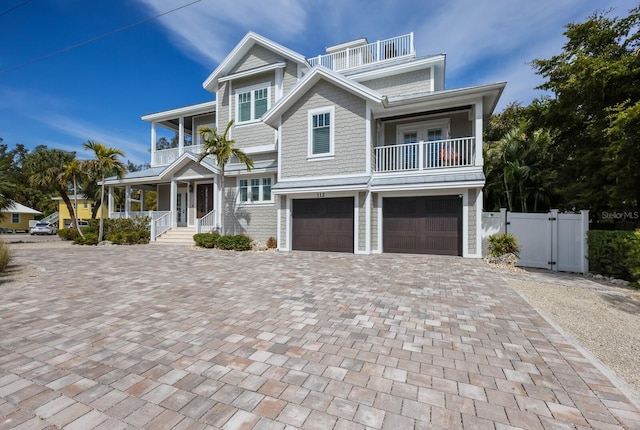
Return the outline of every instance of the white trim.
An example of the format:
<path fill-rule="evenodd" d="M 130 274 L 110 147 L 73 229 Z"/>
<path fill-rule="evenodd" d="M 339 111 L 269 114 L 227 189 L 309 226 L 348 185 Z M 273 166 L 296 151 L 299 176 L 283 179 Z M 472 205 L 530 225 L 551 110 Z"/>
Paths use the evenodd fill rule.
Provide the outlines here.
<path fill-rule="evenodd" d="M 287 244 L 285 249 L 288 251 L 292 250 L 292 218 L 291 220 L 292 214 L 292 203 L 290 198 L 286 195 L 285 217 L 286 215 L 286 237 L 287 235 L 286 244 Z"/>
<path fill-rule="evenodd" d="M 233 115 L 234 109 L 234 105 L 235 99 L 233 89 L 233 83 L 231 80 L 228 85 L 229 85 L 228 96 L 228 119 L 227 124 L 233 118 L 235 118 L 235 115 Z M 229 130 L 229 137 L 231 140 L 233 132 L 233 128 L 232 126 Z"/>
<path fill-rule="evenodd" d="M 284 77 L 283 72 L 283 68 L 279 68 L 275 70 L 275 101 L 277 101 L 281 98 L 283 97 L 283 81 Z"/>
<path fill-rule="evenodd" d="M 468 251 L 469 219 L 469 190 L 467 187 L 462 193 L 462 257 L 468 257 L 469 252 Z"/>
<path fill-rule="evenodd" d="M 303 188 L 295 188 L 279 189 L 271 191 L 276 195 L 287 194 L 312 194 L 314 198 L 316 193 L 320 192 L 324 193 L 328 195 L 331 192 L 343 192 L 366 191 L 367 189 L 366 183 L 362 185 L 350 185 L 330 187 L 330 189 L 326 186 L 311 187 Z"/>
<path fill-rule="evenodd" d="M 468 188 L 481 187 L 485 186 L 483 181 L 460 181 L 462 182 L 444 183 L 441 182 L 437 183 L 427 184 L 423 183 L 419 184 L 411 184 L 411 186 L 403 185 L 396 185 L 372 186 L 370 187 L 371 191 L 380 193 L 381 192 L 387 192 L 396 194 L 405 192 L 426 191 L 436 191 L 440 190 L 447 194 L 461 194 L 458 190 Z"/>
<path fill-rule="evenodd" d="M 281 207 L 282 203 L 281 201 L 283 197 L 279 196 L 277 196 L 275 200 L 277 205 L 277 209 L 276 210 L 277 215 L 276 230 L 277 250 L 281 250 L 281 241 L 282 227 L 281 225 L 282 211 Z"/>
<path fill-rule="evenodd" d="M 259 154 L 271 152 L 276 152 L 277 148 L 275 143 L 271 144 L 269 144 L 251 147 L 243 148 L 243 152 L 247 154 Z"/>
<path fill-rule="evenodd" d="M 260 117 L 255 117 L 255 91 L 267 89 L 267 110 L 264 112 L 268 111 L 271 106 L 271 82 L 266 82 L 252 85 L 250 86 L 237 88 L 232 94 L 236 105 L 235 110 L 235 126 L 240 126 L 261 123 Z M 250 100 L 250 119 L 245 121 L 240 121 L 239 114 L 239 109 L 240 105 L 239 100 L 239 95 L 249 93 L 251 97 Z"/>
<path fill-rule="evenodd" d="M 378 193 L 377 197 L 378 203 L 378 209 L 377 207 L 378 215 L 377 225 L 378 229 L 378 233 L 377 237 L 378 241 L 376 253 L 383 253 L 383 206 L 382 208 L 383 202 L 383 197 L 381 193 Z"/>
<path fill-rule="evenodd" d="M 359 197 L 359 192 L 355 192 L 353 196 L 354 201 L 353 214 L 354 223 L 353 228 L 354 252 L 354 254 L 364 254 L 364 252 L 360 250 L 359 241 L 359 232 L 360 228 L 359 223 L 360 219 L 359 218 L 360 214 L 359 203 L 360 198 Z"/>
<path fill-rule="evenodd" d="M 282 69 L 286 67 L 286 62 L 279 62 L 251 69 L 227 75 L 218 79 L 218 83 L 229 81 L 242 78 L 261 73 L 273 70 L 277 70 Z"/>
<path fill-rule="evenodd" d="M 475 134 L 476 138 L 475 157 L 475 166 L 483 166 L 483 117 L 482 113 L 483 109 L 483 101 L 481 97 L 475 104 L 475 118 L 473 130 Z"/>
<path fill-rule="evenodd" d="M 365 157 L 366 155 L 365 164 L 365 169 L 367 174 L 371 174 L 372 170 L 372 162 L 371 162 L 373 155 L 373 146 L 371 130 L 372 121 L 372 117 L 370 105 L 368 99 L 365 104 L 366 113 L 365 130 Z"/>
<path fill-rule="evenodd" d="M 482 224 L 483 202 L 483 192 L 482 188 L 477 188 L 476 191 L 476 251 L 475 255 L 469 255 L 478 258 L 482 258 Z"/>
<path fill-rule="evenodd" d="M 278 122 L 277 135 L 276 150 L 277 148 L 277 175 L 279 181 L 282 177 L 282 173 L 281 169 L 282 163 L 282 118 L 280 117 Z"/>
<path fill-rule="evenodd" d="M 365 174 L 359 173 L 354 174 L 333 175 L 319 176 L 315 176 L 311 177 L 307 176 L 303 177 L 295 177 L 283 178 L 278 181 L 280 182 L 291 182 L 311 180 L 339 179 L 350 178 L 365 178 L 370 179 L 370 176 Z"/>
<path fill-rule="evenodd" d="M 371 196 L 371 192 L 367 191 L 365 199 L 365 253 L 370 255 L 371 251 Z"/>
<path fill-rule="evenodd" d="M 430 91 L 433 92 L 435 91 L 435 68 L 433 65 L 429 67 L 430 79 Z"/>
<path fill-rule="evenodd" d="M 307 160 L 309 161 L 313 159 L 324 159 L 333 158 L 335 154 L 335 130 L 336 126 L 335 124 L 336 120 L 335 109 L 335 105 L 311 109 L 307 111 L 308 121 L 308 147 Z M 313 154 L 313 117 L 317 115 L 326 114 L 327 112 L 330 116 L 329 135 L 329 152 L 327 153 Z"/>

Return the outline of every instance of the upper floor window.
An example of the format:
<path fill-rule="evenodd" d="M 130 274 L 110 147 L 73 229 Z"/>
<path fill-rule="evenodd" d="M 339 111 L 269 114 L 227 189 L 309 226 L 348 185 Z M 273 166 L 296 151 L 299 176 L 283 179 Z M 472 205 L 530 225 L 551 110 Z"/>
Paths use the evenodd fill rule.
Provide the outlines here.
<path fill-rule="evenodd" d="M 310 110 L 308 114 L 308 135 L 309 139 L 308 146 L 308 156 L 311 158 L 329 157 L 334 155 L 334 135 L 335 123 L 334 106 Z"/>
<path fill-rule="evenodd" d="M 255 121 L 261 118 L 263 114 L 267 111 L 270 105 L 270 85 L 266 83 L 247 88 L 243 88 L 236 91 L 237 110 L 236 115 L 236 122 L 241 123 Z"/>

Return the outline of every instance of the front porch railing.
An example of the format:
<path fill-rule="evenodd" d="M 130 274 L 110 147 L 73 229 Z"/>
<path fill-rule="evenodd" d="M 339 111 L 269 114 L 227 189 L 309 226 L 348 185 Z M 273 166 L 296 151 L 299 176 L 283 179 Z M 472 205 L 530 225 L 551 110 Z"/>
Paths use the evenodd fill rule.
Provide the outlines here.
<path fill-rule="evenodd" d="M 196 219 L 196 233 L 208 233 L 216 229 L 215 209 L 211 211 L 202 217 L 203 218 Z"/>
<path fill-rule="evenodd" d="M 155 212 L 158 216 L 156 218 L 152 218 L 151 223 L 150 240 L 155 241 L 157 237 L 161 235 L 167 231 L 171 228 L 172 218 L 170 211 L 165 211 L 161 212 L 157 211 Z"/>
<path fill-rule="evenodd" d="M 385 146 L 375 148 L 375 172 L 397 172 L 445 168 L 475 166 L 475 151 L 476 141 L 475 137 L 461 138 Z"/>

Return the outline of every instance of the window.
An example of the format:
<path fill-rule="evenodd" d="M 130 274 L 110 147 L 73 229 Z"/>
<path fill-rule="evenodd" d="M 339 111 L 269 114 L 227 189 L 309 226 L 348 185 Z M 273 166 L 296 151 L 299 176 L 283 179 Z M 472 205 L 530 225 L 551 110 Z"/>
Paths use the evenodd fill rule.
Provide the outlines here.
<path fill-rule="evenodd" d="M 241 203 L 247 203 L 251 204 L 265 202 L 272 202 L 271 188 L 273 179 L 270 177 L 263 177 L 261 178 L 239 179 L 238 184 L 239 191 L 238 196 L 238 201 Z"/>
<path fill-rule="evenodd" d="M 262 84 L 254 87 L 240 89 L 237 93 L 237 110 L 236 119 L 238 123 L 253 121 L 260 119 L 269 107 L 270 84 Z"/>
<path fill-rule="evenodd" d="M 334 155 L 334 107 L 316 109 L 309 111 L 309 143 L 308 156 L 312 158 L 315 157 L 325 157 Z"/>
<path fill-rule="evenodd" d="M 19 224 L 20 222 L 20 214 L 18 213 L 12 213 L 11 216 L 11 223 L 15 224 Z"/>

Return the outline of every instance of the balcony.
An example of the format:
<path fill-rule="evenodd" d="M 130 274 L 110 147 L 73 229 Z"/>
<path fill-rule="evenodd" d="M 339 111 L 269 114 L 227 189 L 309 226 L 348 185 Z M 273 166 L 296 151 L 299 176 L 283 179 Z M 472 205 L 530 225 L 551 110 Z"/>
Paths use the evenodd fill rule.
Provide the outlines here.
<path fill-rule="evenodd" d="M 475 137 L 465 137 L 452 139 L 393 145 L 373 148 L 375 157 L 374 166 L 377 173 L 420 171 L 436 169 L 466 167 L 475 166 L 476 142 Z"/>
<path fill-rule="evenodd" d="M 309 58 L 307 60 L 311 66 L 321 65 L 334 71 L 343 71 L 371 64 L 404 57 L 415 56 L 413 32 L 409 34 L 365 44 L 358 46 L 350 46 L 345 49 L 315 57 Z"/>
<path fill-rule="evenodd" d="M 153 162 L 152 166 L 163 166 L 171 164 L 185 152 L 190 152 L 197 156 L 203 151 L 204 147 L 203 145 L 190 145 L 180 148 L 172 148 L 161 150 L 157 150 L 153 153 L 152 158 Z"/>

